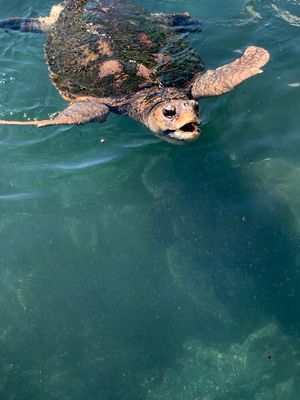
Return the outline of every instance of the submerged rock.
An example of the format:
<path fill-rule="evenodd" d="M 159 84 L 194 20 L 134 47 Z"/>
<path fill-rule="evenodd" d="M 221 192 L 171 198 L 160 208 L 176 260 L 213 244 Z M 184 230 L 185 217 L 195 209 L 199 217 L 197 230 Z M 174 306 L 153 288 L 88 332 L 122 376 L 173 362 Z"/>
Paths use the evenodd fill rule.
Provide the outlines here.
<path fill-rule="evenodd" d="M 183 346 L 183 354 L 174 368 L 168 370 L 160 379 L 146 380 L 145 385 L 148 391 L 147 400 L 197 400 L 251 400 L 297 400 L 300 390 L 300 365 L 299 361 L 300 341 L 286 335 L 282 332 L 276 323 L 271 323 L 251 333 L 245 340 L 225 347 L 220 345 L 211 346 L 198 339 L 188 339 Z"/>

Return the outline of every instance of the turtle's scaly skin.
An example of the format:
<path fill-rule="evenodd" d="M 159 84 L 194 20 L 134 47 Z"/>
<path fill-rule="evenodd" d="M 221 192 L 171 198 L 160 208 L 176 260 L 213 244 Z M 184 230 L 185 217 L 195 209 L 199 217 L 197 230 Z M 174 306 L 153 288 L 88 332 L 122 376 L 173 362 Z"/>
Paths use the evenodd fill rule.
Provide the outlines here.
<path fill-rule="evenodd" d="M 63 96 L 67 99 L 77 98 L 81 96 L 108 97 L 120 97 L 126 95 L 132 95 L 144 87 L 151 86 L 174 86 L 185 89 L 202 66 L 201 60 L 194 50 L 190 49 L 186 43 L 162 18 L 156 17 L 124 0 L 67 0 L 56 24 L 49 34 L 45 48 L 52 80 Z"/>

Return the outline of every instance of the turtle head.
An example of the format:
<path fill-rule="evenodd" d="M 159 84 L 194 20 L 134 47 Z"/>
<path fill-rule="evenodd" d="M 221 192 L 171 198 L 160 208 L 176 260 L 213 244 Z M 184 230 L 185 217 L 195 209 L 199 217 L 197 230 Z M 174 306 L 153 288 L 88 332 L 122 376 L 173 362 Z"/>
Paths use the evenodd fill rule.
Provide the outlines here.
<path fill-rule="evenodd" d="M 159 102 L 149 111 L 147 124 L 152 132 L 153 132 L 160 138 L 166 141 L 177 144 L 184 144 L 193 141 L 199 137 L 200 133 L 200 120 L 198 110 L 198 104 L 195 100 L 183 99 L 170 99 Z"/>

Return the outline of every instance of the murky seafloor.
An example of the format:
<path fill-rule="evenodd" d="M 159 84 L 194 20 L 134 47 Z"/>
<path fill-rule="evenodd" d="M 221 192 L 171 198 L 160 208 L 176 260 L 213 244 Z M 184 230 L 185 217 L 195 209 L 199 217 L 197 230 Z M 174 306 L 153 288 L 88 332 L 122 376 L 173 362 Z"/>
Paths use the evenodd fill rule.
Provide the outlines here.
<path fill-rule="evenodd" d="M 77 127 L 53 127 L 38 129 L 32 127 L 0 126 L 0 400 L 298 400 L 300 396 L 300 15 L 300 0 L 151 0 L 145 5 L 149 11 L 177 12 L 186 11 L 203 22 L 203 32 L 191 35 L 189 39 L 210 68 L 229 62 L 250 44 L 265 46 L 272 56 L 264 72 L 223 97 L 201 100 L 203 127 L 201 138 L 190 146 L 174 146 L 156 139 L 145 127 L 125 117 L 111 115 L 106 123 Z M 0 119 L 45 118 L 66 106 L 50 82 L 43 54 L 44 35 L 0 31 Z M 47 15 L 54 0 L 1 0 L 1 18 L 12 16 Z"/>

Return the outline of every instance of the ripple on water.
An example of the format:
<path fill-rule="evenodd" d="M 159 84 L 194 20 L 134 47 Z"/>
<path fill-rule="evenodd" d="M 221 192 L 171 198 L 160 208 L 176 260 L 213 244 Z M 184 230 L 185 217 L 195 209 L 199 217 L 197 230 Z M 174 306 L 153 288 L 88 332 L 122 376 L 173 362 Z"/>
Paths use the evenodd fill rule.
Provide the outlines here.
<path fill-rule="evenodd" d="M 40 196 L 40 193 L 36 192 L 22 192 L 18 193 L 2 194 L 0 194 L 0 202 L 5 201 L 9 202 L 12 201 L 24 200 L 28 199 L 32 199 L 37 197 Z"/>
<path fill-rule="evenodd" d="M 117 159 L 118 158 L 116 154 L 112 154 L 110 155 L 93 158 L 87 157 L 83 160 L 79 160 L 75 162 L 57 163 L 55 165 L 55 169 L 58 169 L 64 171 L 69 171 L 82 170 L 105 164 Z"/>

